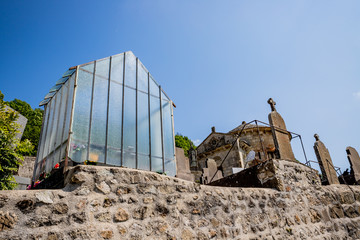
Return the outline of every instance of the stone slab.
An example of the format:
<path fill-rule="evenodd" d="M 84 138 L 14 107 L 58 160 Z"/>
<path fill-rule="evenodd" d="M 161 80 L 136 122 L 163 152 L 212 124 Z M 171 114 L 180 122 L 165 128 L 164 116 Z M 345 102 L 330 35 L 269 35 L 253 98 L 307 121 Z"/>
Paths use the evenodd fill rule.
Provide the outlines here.
<path fill-rule="evenodd" d="M 336 171 L 335 171 L 333 163 L 329 152 L 325 145 L 322 141 L 320 141 L 319 137 L 316 133 L 314 136 L 316 140 L 314 144 L 314 148 L 315 152 L 323 177 L 327 180 L 328 184 L 340 184 L 339 180 L 338 179 Z"/>
<path fill-rule="evenodd" d="M 348 159 L 350 164 L 351 170 L 351 172 L 354 176 L 355 181 L 358 185 L 360 182 L 360 157 L 358 153 L 355 148 L 349 146 L 349 147 L 346 148 L 347 156 Z"/>

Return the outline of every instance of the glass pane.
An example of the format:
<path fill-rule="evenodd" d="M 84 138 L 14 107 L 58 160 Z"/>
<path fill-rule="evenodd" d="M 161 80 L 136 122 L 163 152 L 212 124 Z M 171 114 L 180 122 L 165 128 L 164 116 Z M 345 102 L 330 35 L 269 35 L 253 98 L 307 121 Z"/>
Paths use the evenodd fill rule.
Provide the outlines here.
<path fill-rule="evenodd" d="M 50 92 L 55 92 L 60 89 L 62 85 L 56 85 L 52 87 L 49 91 Z"/>
<path fill-rule="evenodd" d="M 175 176 L 176 174 L 176 163 L 174 159 L 165 159 L 165 171 L 166 175 L 171 176 Z"/>
<path fill-rule="evenodd" d="M 132 52 L 126 52 L 125 63 L 125 85 L 134 88 L 136 87 L 136 58 Z"/>
<path fill-rule="evenodd" d="M 112 57 L 111 66 L 111 74 L 110 76 L 111 80 L 115 81 L 119 83 L 121 83 L 123 82 L 123 78 L 124 58 L 124 54 L 120 54 Z"/>
<path fill-rule="evenodd" d="M 49 106 L 48 104 L 45 108 L 44 114 L 44 118 L 42 126 L 41 138 L 41 142 L 39 146 L 39 152 L 37 161 L 40 162 L 43 158 L 43 153 L 46 137 L 46 133 L 48 121 L 49 110 L 50 110 Z"/>
<path fill-rule="evenodd" d="M 66 108 L 66 112 L 65 121 L 64 130 L 62 142 L 63 142 L 68 139 L 69 133 L 70 121 L 72 109 L 72 103 L 73 99 L 74 87 L 75 74 L 73 75 L 72 75 L 70 79 L 65 85 L 65 86 L 69 87 L 68 94 L 67 104 Z"/>
<path fill-rule="evenodd" d="M 56 93 L 57 92 L 50 92 L 43 98 L 45 99 L 53 97 Z"/>
<path fill-rule="evenodd" d="M 122 111 L 122 85 L 114 82 L 110 82 L 109 108 L 108 125 L 108 139 L 107 146 L 108 144 L 107 161 L 106 159 L 107 164 L 115 165 L 120 166 L 121 155 L 121 133 Z"/>
<path fill-rule="evenodd" d="M 138 66 L 138 90 L 143 91 L 147 93 L 148 91 L 148 73 L 147 71 L 140 61 L 138 61 L 139 65 Z"/>
<path fill-rule="evenodd" d="M 134 152 L 128 152 L 124 150 L 123 159 L 123 166 L 130 168 L 136 168 L 136 157 L 135 159 L 136 153 Z M 125 139 L 124 140 L 125 142 Z"/>
<path fill-rule="evenodd" d="M 54 112 L 54 116 L 52 128 L 51 132 L 50 139 L 47 140 L 50 141 L 49 152 L 52 152 L 55 148 L 55 142 L 58 126 L 58 122 L 60 106 L 61 98 L 60 92 L 58 92 L 53 99 L 56 102 Z"/>
<path fill-rule="evenodd" d="M 63 75 L 63 77 L 71 76 L 76 70 L 77 69 L 73 69 L 66 71 Z"/>
<path fill-rule="evenodd" d="M 52 99 L 48 98 L 43 100 L 39 103 L 39 107 L 44 105 L 48 103 L 48 102 Z"/>
<path fill-rule="evenodd" d="M 72 160 L 78 162 L 82 162 L 86 160 L 87 156 L 87 149 L 89 129 L 90 113 L 91 102 L 92 86 L 93 74 L 80 70 L 78 74 L 75 103 L 74 104 L 74 113 L 72 123 L 72 130 L 73 134 L 69 151 L 69 155 Z"/>
<path fill-rule="evenodd" d="M 138 92 L 138 153 L 141 153 L 147 155 L 149 154 L 149 118 L 148 99 L 148 95 L 144 93 L 140 92 Z"/>
<path fill-rule="evenodd" d="M 135 137 L 136 129 L 136 97 L 135 90 L 125 87 L 124 106 L 124 121 L 123 132 L 124 130 L 123 137 L 123 148 L 127 153 L 134 152 L 137 150 L 135 149 L 136 143 L 136 135 Z M 123 164 L 124 166 L 129 167 L 135 167 L 135 162 L 132 156 L 133 155 L 125 154 L 124 152 Z"/>
<path fill-rule="evenodd" d="M 149 156 L 147 155 L 138 154 L 138 169 L 146 170 L 150 170 L 150 163 Z"/>
<path fill-rule="evenodd" d="M 161 98 L 165 100 L 166 101 L 170 101 L 170 100 L 163 91 L 162 89 L 161 94 Z"/>
<path fill-rule="evenodd" d="M 80 66 L 80 69 L 88 72 L 93 73 L 94 71 L 94 62 L 93 62 Z"/>
<path fill-rule="evenodd" d="M 49 115 L 48 124 L 45 141 L 45 145 L 43 158 L 45 158 L 49 153 L 50 138 L 53 127 L 54 112 L 55 104 L 55 99 L 52 99 L 49 104 L 50 110 Z"/>
<path fill-rule="evenodd" d="M 109 58 L 98 62 L 96 62 L 95 81 L 94 83 L 93 100 L 92 117 L 91 128 L 89 156 L 90 161 L 105 163 L 105 150 L 106 128 L 107 109 L 108 87 L 109 61 Z"/>
<path fill-rule="evenodd" d="M 54 153 L 51 153 L 47 158 L 45 162 L 45 172 L 48 173 L 52 170 L 52 164 L 54 157 Z"/>
<path fill-rule="evenodd" d="M 159 97 L 159 87 L 156 83 L 152 76 L 150 74 L 150 82 L 149 80 L 150 88 L 150 94 L 154 96 Z"/>
<path fill-rule="evenodd" d="M 165 158 L 172 159 L 174 158 L 174 141 L 172 125 L 171 108 L 171 103 L 167 101 L 163 100 L 162 103 L 162 107 L 163 107 L 162 111 L 163 115 L 163 124 L 164 144 L 164 152 Z"/>
<path fill-rule="evenodd" d="M 155 157 L 151 157 L 151 171 L 158 172 L 159 172 L 163 173 L 163 169 L 162 158 Z"/>
<path fill-rule="evenodd" d="M 60 85 L 66 82 L 69 78 L 69 76 L 65 77 L 63 77 L 59 79 L 56 83 L 56 85 Z"/>
<path fill-rule="evenodd" d="M 61 98 L 59 98 L 59 116 L 57 127 L 57 131 L 55 139 L 55 148 L 56 148 L 60 145 L 61 145 L 62 134 L 64 129 L 64 122 L 65 112 L 67 93 L 67 87 L 64 86 L 59 92 L 59 97 L 61 96 Z"/>
<path fill-rule="evenodd" d="M 151 152 L 152 156 L 161 157 L 162 157 L 161 135 L 160 105 L 160 99 L 151 96 L 150 99 L 150 109 L 151 139 Z"/>

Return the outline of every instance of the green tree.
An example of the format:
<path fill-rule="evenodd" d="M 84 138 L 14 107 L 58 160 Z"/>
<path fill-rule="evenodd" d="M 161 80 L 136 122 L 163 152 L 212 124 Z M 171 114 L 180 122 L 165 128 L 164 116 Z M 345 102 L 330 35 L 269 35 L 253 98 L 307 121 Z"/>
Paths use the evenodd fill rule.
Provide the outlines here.
<path fill-rule="evenodd" d="M 18 99 L 15 99 L 6 103 L 12 108 L 17 111 L 21 114 L 28 119 L 22 138 L 23 141 L 27 139 L 31 142 L 34 147 L 34 151 L 31 151 L 32 155 L 36 155 L 37 150 L 39 141 L 42 122 L 43 110 L 39 108 L 37 108 L 33 110 L 29 104 L 24 101 Z"/>
<path fill-rule="evenodd" d="M 188 152 L 191 147 L 194 147 L 192 148 L 196 149 L 196 147 L 192 141 L 186 136 L 180 135 L 182 134 L 177 133 L 175 137 L 175 143 L 176 147 L 178 147 L 184 149 L 185 156 L 189 157 L 188 156 Z"/>
<path fill-rule="evenodd" d="M 17 171 L 21 160 L 22 162 L 23 157 L 15 151 L 16 146 L 18 145 L 19 141 L 16 137 L 18 126 L 15 122 L 17 118 L 17 114 L 13 111 L 5 108 L 5 105 L 3 99 L 3 95 L 0 90 L 0 154 L 0 190 L 10 190 L 15 188 L 17 184 L 16 184 L 14 179 L 13 174 Z"/>

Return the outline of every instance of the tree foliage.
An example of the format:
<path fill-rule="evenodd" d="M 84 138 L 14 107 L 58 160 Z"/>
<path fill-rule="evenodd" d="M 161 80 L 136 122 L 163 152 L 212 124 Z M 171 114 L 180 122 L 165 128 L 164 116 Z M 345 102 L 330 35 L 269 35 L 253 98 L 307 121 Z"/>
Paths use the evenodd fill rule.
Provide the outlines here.
<path fill-rule="evenodd" d="M 177 133 L 175 137 L 175 143 L 176 147 L 178 147 L 184 149 L 185 156 L 188 156 L 188 152 L 191 147 L 193 147 L 193 149 L 196 149 L 196 147 L 192 141 L 186 136 L 180 135 L 182 134 Z"/>
<path fill-rule="evenodd" d="M 22 160 L 22 156 L 15 151 L 16 146 L 18 145 L 19 141 L 16 137 L 18 126 L 15 122 L 17 118 L 17 114 L 13 111 L 5 108 L 5 105 L 3 99 L 3 95 L 0 90 L 0 190 L 7 190 L 14 189 L 17 185 L 13 176 L 14 172 L 16 172 Z"/>
<path fill-rule="evenodd" d="M 37 151 L 42 123 L 43 110 L 39 108 L 37 108 L 33 110 L 29 104 L 24 101 L 18 99 L 14 99 L 6 104 L 8 105 L 12 108 L 17 111 L 21 114 L 28 119 L 22 138 L 22 140 L 28 139 L 34 147 L 34 150 L 30 153 L 28 154 L 35 155 Z"/>

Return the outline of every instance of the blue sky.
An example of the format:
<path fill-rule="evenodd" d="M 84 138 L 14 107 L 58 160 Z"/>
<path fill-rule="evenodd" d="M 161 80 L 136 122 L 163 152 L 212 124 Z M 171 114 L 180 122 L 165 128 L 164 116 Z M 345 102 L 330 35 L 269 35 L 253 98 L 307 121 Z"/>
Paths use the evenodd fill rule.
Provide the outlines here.
<path fill-rule="evenodd" d="M 195 141 L 202 141 L 210 132 L 211 126 L 216 126 L 217 131 L 225 133 L 245 121 L 256 119 L 266 121 L 270 108 L 266 101 L 271 96 L 277 103 L 277 109 L 285 119 L 288 129 L 302 135 L 308 159 L 316 159 L 313 149 L 314 133 L 318 134 L 330 151 L 334 164 L 344 169 L 349 167 L 345 150 L 346 146 L 354 146 L 360 153 L 360 1 L 213 1 L 209 0 L 189 1 L 19 1 L 2 0 L 0 4 L 0 70 L 1 74 L 0 89 L 5 95 L 5 100 L 22 99 L 36 107 L 43 97 L 67 68 L 94 60 L 130 50 L 140 59 L 175 103 L 175 131 L 188 136 Z M 298 145 L 294 140 L 294 151 L 299 160 L 303 159 Z"/>

